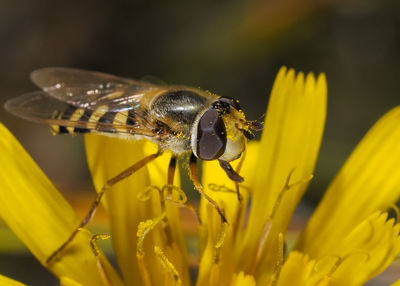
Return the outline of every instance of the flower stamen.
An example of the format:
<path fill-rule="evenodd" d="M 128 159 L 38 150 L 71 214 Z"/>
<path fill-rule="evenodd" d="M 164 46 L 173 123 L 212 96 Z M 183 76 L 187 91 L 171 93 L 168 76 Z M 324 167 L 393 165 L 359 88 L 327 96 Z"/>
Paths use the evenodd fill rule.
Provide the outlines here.
<path fill-rule="evenodd" d="M 151 285 L 151 281 L 149 273 L 144 261 L 144 252 L 143 247 L 145 238 L 150 231 L 154 229 L 155 226 L 159 223 L 166 217 L 166 213 L 164 211 L 162 214 L 154 219 L 150 219 L 145 221 L 146 222 L 140 222 L 138 226 L 137 236 L 138 238 L 136 254 L 138 265 L 143 283 L 145 286 L 149 286 Z"/>
<path fill-rule="evenodd" d="M 184 191 L 180 188 L 174 185 L 166 184 L 168 185 L 164 185 L 161 190 L 162 197 L 166 200 L 179 206 L 185 204 L 187 201 L 187 197 Z M 174 198 L 173 193 L 174 190 L 178 195 L 178 198 Z"/>
<path fill-rule="evenodd" d="M 217 241 L 214 247 L 215 251 L 214 262 L 216 264 L 218 264 L 220 259 L 221 249 L 224 243 L 227 232 L 228 224 L 227 222 L 222 222 L 221 225 L 221 229 L 218 240 Z"/>
<path fill-rule="evenodd" d="M 166 213 L 165 200 L 164 196 L 165 190 L 165 186 L 161 189 L 157 186 L 152 185 L 154 186 L 149 186 L 143 190 L 144 191 L 139 192 L 137 196 L 139 200 L 145 201 L 150 199 L 151 197 L 150 193 L 153 191 L 157 191 L 159 195 L 159 199 L 160 203 L 161 213 Z M 172 235 L 171 230 L 170 230 L 167 216 L 164 216 L 163 221 L 163 229 L 165 233 L 166 237 L 167 244 L 170 245 L 172 244 Z M 170 189 L 169 185 L 167 185 L 169 190 Z"/>
<path fill-rule="evenodd" d="M 277 285 L 280 274 L 284 261 L 284 241 L 283 234 L 280 232 L 278 236 L 278 240 L 277 257 L 273 276 L 271 284 L 271 286 L 273 286 Z"/>
<path fill-rule="evenodd" d="M 100 250 L 96 242 L 96 241 L 100 239 L 102 240 L 109 239 L 111 235 L 103 234 L 96 234 L 91 237 L 90 241 L 90 245 L 93 252 L 96 257 L 97 261 L 97 266 L 103 282 L 105 286 L 112 286 L 112 284 L 111 280 L 107 274 L 104 266 L 100 258 Z"/>
<path fill-rule="evenodd" d="M 370 259 L 370 257 L 369 253 L 362 251 L 356 251 L 343 256 L 344 257 L 334 255 L 330 256 L 327 256 L 321 259 L 314 265 L 313 272 L 316 273 L 320 271 L 319 269 L 321 264 L 323 263 L 325 259 L 329 259 L 334 258 L 336 259 L 336 262 L 331 266 L 327 272 L 316 284 L 317 285 L 318 285 L 327 279 L 330 279 L 336 271 L 343 263 L 346 260 L 353 256 L 358 255 L 365 255 L 366 257 L 365 263 L 366 262 Z"/>
<path fill-rule="evenodd" d="M 146 201 L 150 199 L 151 197 L 150 193 L 153 191 L 156 191 L 160 193 L 160 188 L 156 186 L 152 185 L 151 185 L 149 186 L 148 186 L 137 194 L 137 198 L 142 201 Z"/>
<path fill-rule="evenodd" d="M 98 234 L 92 235 L 92 233 L 88 230 L 84 228 L 78 228 L 77 231 L 82 231 L 86 233 L 87 233 L 90 238 L 89 242 L 90 244 L 91 249 L 93 253 L 96 258 L 96 265 L 100 274 L 103 284 L 107 286 L 112 286 L 112 284 L 111 280 L 107 274 L 106 269 L 103 264 L 101 259 L 100 258 L 101 253 L 100 249 L 97 244 L 96 241 L 100 239 L 102 240 L 109 239 L 111 236 L 107 234 Z"/>
<path fill-rule="evenodd" d="M 139 223 L 138 228 L 137 235 L 138 239 L 137 246 L 137 256 L 143 256 L 144 254 L 143 246 L 144 244 L 144 240 L 147 235 L 150 231 L 154 229 L 155 226 L 163 220 L 166 215 L 165 211 L 161 215 L 153 219 L 150 219 Z"/>
<path fill-rule="evenodd" d="M 209 183 L 208 186 L 209 189 L 214 192 L 221 192 L 232 193 L 236 193 L 236 191 L 227 187 L 224 185 L 220 185 L 213 183 Z"/>
<path fill-rule="evenodd" d="M 171 278 L 172 278 L 175 283 L 175 285 L 181 285 L 182 281 L 181 280 L 178 272 L 174 266 L 168 259 L 160 247 L 156 246 L 154 246 L 154 251 L 158 258 L 162 266 L 167 272 Z"/>
<path fill-rule="evenodd" d="M 272 220 L 270 219 L 268 219 L 264 225 L 259 243 L 257 251 L 256 260 L 257 262 L 261 258 L 261 254 L 262 254 L 265 247 L 265 243 L 270 232 L 272 225 Z"/>
<path fill-rule="evenodd" d="M 313 177 L 313 175 L 311 174 L 306 178 L 293 183 L 290 183 L 290 180 L 295 170 L 295 168 L 293 168 L 289 173 L 286 180 L 285 184 L 282 189 L 278 195 L 277 200 L 276 198 L 275 204 L 271 213 L 270 217 L 272 220 L 275 216 L 278 210 L 283 197 L 285 193 L 294 187 L 300 185 L 308 183 Z"/>
<path fill-rule="evenodd" d="M 93 252 L 96 257 L 98 257 L 100 254 L 100 250 L 96 242 L 96 241 L 100 239 L 103 240 L 109 239 L 111 236 L 107 234 L 96 234 L 92 236 L 90 240 L 90 245 Z"/>
<path fill-rule="evenodd" d="M 193 213 L 199 225 L 200 223 L 201 225 L 201 220 L 197 210 L 194 206 L 187 201 L 187 197 L 184 191 L 180 188 L 174 185 L 171 185 L 167 184 L 162 188 L 161 192 L 165 194 L 168 189 L 169 192 L 165 196 L 165 200 L 177 206 L 187 209 Z M 178 194 L 178 198 L 174 198 L 172 194 L 174 193 L 170 191 L 176 191 Z"/>

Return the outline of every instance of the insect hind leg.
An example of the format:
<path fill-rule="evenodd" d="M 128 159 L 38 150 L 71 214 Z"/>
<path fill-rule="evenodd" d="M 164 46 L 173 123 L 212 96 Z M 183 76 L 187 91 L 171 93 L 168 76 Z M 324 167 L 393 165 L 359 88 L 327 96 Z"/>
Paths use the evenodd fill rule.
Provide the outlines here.
<path fill-rule="evenodd" d="M 90 208 L 88 212 L 77 228 L 72 232 L 66 241 L 47 258 L 46 262 L 49 266 L 58 254 L 59 254 L 68 246 L 79 232 L 81 228 L 85 227 L 91 220 L 94 215 L 97 208 L 100 203 L 102 198 L 107 190 L 120 181 L 128 177 L 162 154 L 158 152 L 153 154 L 149 155 L 142 159 L 123 171 L 113 178 L 107 181 L 106 183 L 98 193 Z"/>

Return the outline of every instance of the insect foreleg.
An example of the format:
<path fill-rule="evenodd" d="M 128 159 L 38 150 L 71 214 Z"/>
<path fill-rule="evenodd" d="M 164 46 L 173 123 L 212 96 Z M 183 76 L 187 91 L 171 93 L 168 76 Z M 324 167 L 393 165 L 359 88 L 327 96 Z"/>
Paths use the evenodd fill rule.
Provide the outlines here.
<path fill-rule="evenodd" d="M 239 182 L 237 183 L 243 182 L 244 179 L 235 171 L 229 163 L 229 162 L 222 160 L 218 160 L 221 167 L 226 173 L 230 179 L 234 181 L 235 182 Z"/>
<path fill-rule="evenodd" d="M 84 227 L 89 223 L 92 218 L 106 191 L 107 190 L 120 181 L 128 177 L 147 164 L 155 159 L 162 154 L 158 151 L 157 153 L 149 155 L 134 164 L 113 178 L 107 181 L 106 183 L 98 193 L 89 210 L 87 214 L 76 229 L 75 229 L 64 243 L 47 258 L 46 263 L 50 264 L 57 255 L 65 249 L 67 245 L 71 242 L 78 233 L 80 229 Z"/>
<path fill-rule="evenodd" d="M 198 178 L 197 171 L 197 160 L 196 156 L 192 153 L 190 157 L 189 166 L 191 179 L 197 191 L 215 208 L 220 216 L 223 223 L 227 223 L 227 220 L 224 213 L 215 201 L 204 192 L 203 187 L 200 182 Z"/>

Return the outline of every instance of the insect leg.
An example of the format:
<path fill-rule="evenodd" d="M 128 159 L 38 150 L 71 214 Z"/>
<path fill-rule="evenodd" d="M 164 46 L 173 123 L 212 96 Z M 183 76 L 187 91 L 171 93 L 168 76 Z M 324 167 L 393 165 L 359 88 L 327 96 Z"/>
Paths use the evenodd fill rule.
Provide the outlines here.
<path fill-rule="evenodd" d="M 172 156 L 169 163 L 168 170 L 168 178 L 167 183 L 170 185 L 174 184 L 173 183 L 176 167 L 177 158 L 174 156 Z"/>
<path fill-rule="evenodd" d="M 246 157 L 246 151 L 244 151 L 236 168 L 236 173 L 239 173 L 243 165 L 245 157 Z M 235 185 L 238 201 L 240 202 L 242 201 L 242 197 L 240 193 L 240 190 L 239 183 L 235 181 Z"/>
<path fill-rule="evenodd" d="M 220 160 L 218 160 L 221 167 L 226 173 L 230 179 L 234 181 L 235 182 L 239 182 L 237 183 L 243 182 L 244 179 L 236 172 L 235 171 L 232 167 L 229 162 L 222 160 L 218 159 Z"/>
<path fill-rule="evenodd" d="M 167 185 L 173 185 L 174 177 L 175 176 L 176 164 L 177 160 L 175 156 L 172 156 L 170 160 L 168 168 L 167 181 Z M 163 220 L 163 225 L 164 231 L 166 235 L 167 243 L 168 245 L 172 245 L 172 235 L 170 227 L 168 221 L 167 217 L 165 216 Z M 164 194 L 164 192 L 161 193 L 162 198 L 160 198 L 161 209 L 165 211 L 165 202 L 164 195 L 168 196 L 170 194 Z M 167 188 L 166 192 L 168 192 L 168 193 L 172 191 L 172 188 Z"/>
<path fill-rule="evenodd" d="M 162 153 L 157 151 L 157 153 L 149 155 L 134 164 L 130 167 L 123 171 L 113 178 L 107 181 L 106 183 L 98 193 L 89 210 L 87 214 L 76 229 L 73 231 L 66 241 L 47 258 L 46 263 L 50 264 L 55 257 L 61 252 L 65 249 L 65 248 L 74 238 L 77 235 L 81 228 L 85 227 L 91 220 L 97 208 L 100 203 L 103 196 L 107 190 L 120 181 L 128 177 L 144 166 L 158 157 Z"/>
<path fill-rule="evenodd" d="M 215 208 L 220 216 L 223 223 L 227 223 L 227 219 L 226 219 L 225 215 L 216 202 L 204 192 L 203 187 L 200 182 L 198 178 L 197 171 L 197 160 L 196 156 L 192 153 L 190 157 L 189 166 L 191 179 L 197 191 Z"/>

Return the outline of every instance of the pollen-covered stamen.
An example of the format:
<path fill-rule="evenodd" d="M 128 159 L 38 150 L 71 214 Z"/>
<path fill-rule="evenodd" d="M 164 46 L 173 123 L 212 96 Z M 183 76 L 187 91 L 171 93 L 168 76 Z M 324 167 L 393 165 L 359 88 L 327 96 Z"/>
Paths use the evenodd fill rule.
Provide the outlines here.
<path fill-rule="evenodd" d="M 185 208 L 192 212 L 196 218 L 197 221 L 200 225 L 201 223 L 200 217 L 196 208 L 188 202 L 187 201 L 187 197 L 184 191 L 180 188 L 176 186 L 167 184 L 161 189 L 161 193 L 165 194 L 163 196 L 165 200 L 171 203 L 180 207 Z M 175 191 L 178 195 L 176 198 L 171 191 Z"/>
<path fill-rule="evenodd" d="M 136 255 L 138 256 L 142 256 L 144 255 L 143 244 L 144 246 L 144 241 L 147 235 L 150 231 L 154 229 L 155 226 L 163 220 L 166 215 L 165 211 L 161 215 L 153 219 L 150 219 L 139 223 L 138 228 L 137 235 L 138 239 L 137 246 L 137 251 Z"/>
<path fill-rule="evenodd" d="M 279 233 L 278 238 L 278 242 L 277 255 L 276 262 L 273 273 L 273 278 L 271 284 L 271 286 L 273 286 L 277 285 L 282 267 L 284 263 L 284 241 L 283 234 L 281 233 Z"/>
<path fill-rule="evenodd" d="M 257 250 L 256 259 L 256 263 L 260 259 L 265 247 L 265 243 L 267 239 L 271 229 L 272 225 L 272 220 L 270 219 L 268 219 L 264 225 L 261 235 L 259 243 Z"/>
<path fill-rule="evenodd" d="M 143 191 L 139 192 L 137 196 L 139 200 L 145 201 L 150 199 L 151 197 L 151 192 L 153 191 L 157 191 L 159 195 L 159 199 L 160 203 L 161 213 L 166 213 L 165 200 L 164 196 L 165 198 L 164 192 L 165 194 L 165 190 L 164 186 L 161 190 L 158 186 L 147 186 Z M 172 244 L 172 235 L 171 230 L 170 230 L 167 216 L 165 216 L 163 220 L 163 227 L 166 237 L 167 244 L 170 245 Z M 172 187 L 168 187 L 169 189 Z"/>
<path fill-rule="evenodd" d="M 167 184 L 162 187 L 161 192 L 163 199 L 172 203 L 177 204 L 179 205 L 184 204 L 187 202 L 187 197 L 183 190 L 180 188 L 174 185 Z M 179 195 L 178 196 L 174 196 L 173 193 L 174 192 L 175 192 Z"/>
<path fill-rule="evenodd" d="M 343 256 L 338 256 L 334 255 L 330 256 L 327 256 L 321 259 L 315 263 L 313 271 L 318 272 L 323 271 L 326 267 L 327 266 L 323 264 L 329 263 L 328 259 L 334 259 L 336 260 L 328 269 L 325 275 L 324 276 L 316 285 L 328 277 L 329 278 L 333 277 L 332 276 L 343 263 L 345 261 L 351 257 L 357 255 L 362 255 L 366 257 L 365 262 L 367 262 L 370 258 L 370 257 L 369 253 L 362 251 L 356 251 Z"/>
<path fill-rule="evenodd" d="M 165 211 L 165 205 L 164 192 L 165 192 L 164 188 L 162 189 L 161 190 L 158 186 L 150 185 L 152 186 L 147 186 L 145 189 L 138 193 L 137 198 L 142 201 L 146 201 L 150 199 L 151 198 L 151 194 L 154 190 L 155 191 L 159 194 L 159 196 L 161 211 L 163 214 Z"/>
<path fill-rule="evenodd" d="M 181 279 L 180 278 L 179 273 L 175 267 L 169 260 L 164 253 L 160 247 L 156 246 L 154 246 L 154 251 L 158 258 L 162 266 L 167 272 L 172 279 L 176 284 L 177 285 L 181 285 L 182 283 Z"/>
<path fill-rule="evenodd" d="M 289 173 L 284 186 L 281 191 L 278 195 L 277 200 L 276 198 L 275 204 L 271 213 L 270 218 L 273 219 L 276 214 L 278 210 L 283 197 L 285 193 L 294 187 L 300 185 L 308 183 L 313 177 L 313 176 L 311 173 L 308 178 L 303 179 L 293 183 L 290 183 L 290 180 L 295 170 L 295 168 L 293 168 Z"/>
<path fill-rule="evenodd" d="M 221 225 L 221 230 L 217 241 L 214 247 L 215 251 L 214 262 L 216 264 L 218 264 L 220 260 L 221 250 L 222 247 L 224 243 L 227 232 L 228 224 L 227 222 L 222 222 Z"/>
<path fill-rule="evenodd" d="M 285 193 L 291 189 L 292 188 L 298 185 L 307 183 L 311 180 L 313 176 L 311 175 L 307 178 L 290 184 L 290 180 L 295 170 L 295 168 L 293 168 L 289 173 L 286 180 L 285 184 L 279 194 L 275 202 L 275 204 L 271 213 L 269 217 L 265 223 L 260 238 L 257 250 L 256 259 L 256 263 L 258 262 L 262 255 L 264 251 L 266 244 L 267 239 L 271 229 L 272 228 L 273 220 L 279 208 L 281 202 Z"/>
<path fill-rule="evenodd" d="M 161 191 L 159 187 L 150 185 L 151 186 L 148 186 L 137 194 L 137 198 L 142 201 L 146 201 L 150 199 L 151 197 L 151 193 L 152 191 L 156 191 L 160 193 L 161 193 Z"/>
<path fill-rule="evenodd" d="M 209 190 L 214 192 L 229 193 L 237 194 L 238 198 L 238 201 L 241 202 L 242 200 L 242 198 L 240 194 L 239 188 L 248 192 L 250 191 L 250 188 L 246 186 L 242 185 L 239 185 L 239 184 L 235 182 L 235 190 L 227 187 L 227 186 L 214 183 L 209 183 L 207 186 Z"/>
<path fill-rule="evenodd" d="M 137 236 L 138 238 L 137 244 L 136 255 L 138 263 L 138 267 L 140 271 L 140 274 L 142 279 L 143 285 L 148 286 L 152 286 L 151 281 L 149 273 L 144 260 L 144 251 L 143 249 L 144 241 L 148 233 L 158 224 L 166 217 L 166 213 L 164 211 L 161 215 L 153 219 L 147 220 L 145 222 L 141 222 L 138 226 Z"/>
<path fill-rule="evenodd" d="M 103 264 L 102 261 L 99 256 L 100 256 L 100 250 L 96 242 L 96 241 L 100 239 L 102 240 L 109 239 L 111 235 L 103 234 L 95 234 L 97 235 L 93 235 L 90 241 L 91 248 L 97 259 L 96 263 L 104 285 L 109 286 L 113 285 L 112 284 L 108 274 L 107 275 L 106 269 Z"/>
<path fill-rule="evenodd" d="M 209 183 L 208 186 L 209 189 L 214 192 L 219 192 L 232 193 L 236 193 L 236 191 L 227 187 L 224 185 L 220 185 L 213 183 Z"/>
<path fill-rule="evenodd" d="M 185 208 L 192 212 L 196 218 L 197 222 L 201 224 L 200 218 L 196 208 L 192 206 L 188 201 L 187 203 L 187 197 L 184 191 L 180 188 L 174 185 L 166 184 L 161 189 L 157 186 L 147 186 L 145 189 L 138 193 L 137 198 L 142 201 L 148 201 L 151 197 L 151 192 L 155 191 L 159 193 L 161 213 L 166 212 L 165 202 L 167 201 L 170 203 L 180 207 Z M 166 215 L 164 219 L 164 231 L 170 231 L 165 224 L 168 223 Z M 176 196 L 173 194 L 175 193 L 179 194 Z M 167 232 L 167 236 L 169 235 Z"/>
<path fill-rule="evenodd" d="M 102 239 L 100 240 L 105 240 L 110 238 L 110 235 L 106 234 L 96 234 L 92 236 L 90 240 L 90 245 L 93 252 L 95 256 L 99 256 L 100 254 L 100 250 L 96 242 L 98 241 L 96 240 Z"/>
<path fill-rule="evenodd" d="M 102 261 L 100 258 L 101 251 L 96 242 L 100 239 L 103 240 L 108 239 L 112 236 L 105 234 L 98 234 L 92 235 L 90 231 L 86 229 L 82 228 L 80 228 L 77 230 L 86 232 L 89 235 L 90 239 L 90 246 L 93 253 L 96 258 L 96 265 L 100 275 L 103 282 L 103 285 L 109 286 L 113 285 L 110 278 L 106 271 L 106 266 L 105 268 Z"/>

